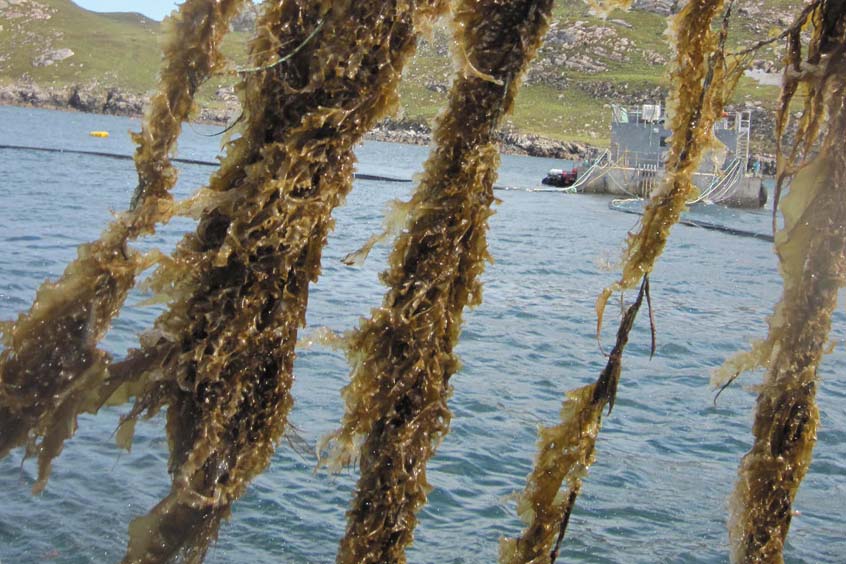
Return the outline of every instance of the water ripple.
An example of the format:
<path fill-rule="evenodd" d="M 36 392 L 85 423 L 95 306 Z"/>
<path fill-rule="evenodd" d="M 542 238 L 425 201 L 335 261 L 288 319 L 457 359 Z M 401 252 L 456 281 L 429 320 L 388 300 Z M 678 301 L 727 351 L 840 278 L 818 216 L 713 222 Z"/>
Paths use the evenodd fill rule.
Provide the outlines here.
<path fill-rule="evenodd" d="M 656 359 L 649 360 L 650 336 L 642 319 L 631 339 L 616 407 L 606 419 L 593 466 L 572 520 L 561 561 L 599 563 L 725 563 L 728 550 L 724 522 L 738 462 L 750 445 L 754 395 L 743 389 L 760 379 L 754 375 L 724 392 L 715 408 L 707 377 L 726 357 L 766 333 L 766 317 L 781 294 L 776 262 L 769 245 L 713 232 L 678 227 L 652 279 L 658 342 Z M 485 303 L 468 314 L 458 351 L 465 366 L 454 378 L 452 433 L 443 442 L 427 473 L 433 488 L 409 555 L 410 562 L 478 563 L 495 561 L 499 537 L 515 535 L 522 528 L 509 495 L 523 487 L 534 457 L 537 425 L 556 422 L 565 390 L 592 382 L 605 362 L 596 345 L 594 302 L 598 292 L 615 278 L 601 263 L 616 260 L 633 218 L 608 211 L 606 198 L 507 191 L 491 220 L 490 250 L 496 260 L 483 276 Z M 35 465 L 16 452 L 0 463 L 0 559 L 4 562 L 110 563 L 122 557 L 129 520 L 148 511 L 169 489 L 162 416 L 140 424 L 132 453 L 118 452 L 111 438 L 122 409 L 109 409 L 96 417 L 81 417 L 79 431 L 60 456 L 46 494 L 30 497 Z M 96 238 L 113 210 L 123 209 L 136 182 L 132 163 L 58 154 L 0 154 L 0 319 L 11 319 L 28 307 L 42 279 L 58 277 L 80 243 Z M 313 472 L 313 459 L 284 445 L 240 502 L 208 556 L 208 562 L 331 562 L 357 475 L 353 469 L 335 477 Z M 796 502 L 802 514 L 794 520 L 787 555 L 788 562 L 841 562 L 844 553 L 846 448 L 845 392 L 840 372 L 846 353 L 842 345 L 823 362 L 820 393 L 822 420 L 815 461 Z M 336 218 L 337 224 L 324 255 L 324 271 L 311 296 L 308 326 L 348 330 L 381 301 L 384 290 L 378 278 L 389 248 L 378 246 L 362 268 L 342 266 L 339 259 L 377 232 L 388 201 L 409 198 L 411 186 L 360 181 Z M 343 409 L 339 393 L 350 371 L 342 354 L 313 348 L 297 354 L 292 422 L 309 445 L 337 426 Z M 56 146 L 103 146 L 86 135 L 92 129 L 112 130 L 108 150 L 132 152 L 128 137 L 118 134 L 138 125 L 122 118 L 0 108 L 5 126 L 0 142 L 23 130 Z M 425 157 L 426 149 L 368 142 L 358 149 L 361 172 L 411 177 Z M 143 296 L 134 292 L 106 338 L 106 348 L 121 357 L 162 309 L 134 306 Z M 530 188 L 555 162 L 506 156 L 500 183 Z M 136 245 L 140 249 L 172 249 L 193 222 L 179 219 Z M 181 143 L 181 157 L 211 159 L 216 151 L 215 141 L 188 132 Z M 184 166 L 176 195 L 183 198 L 206 181 L 207 168 Z M 609 309 L 602 341 L 610 344 L 620 308 Z M 768 222 L 767 216 L 730 212 L 730 221 Z M 836 313 L 834 338 L 843 343 L 846 315 Z"/>

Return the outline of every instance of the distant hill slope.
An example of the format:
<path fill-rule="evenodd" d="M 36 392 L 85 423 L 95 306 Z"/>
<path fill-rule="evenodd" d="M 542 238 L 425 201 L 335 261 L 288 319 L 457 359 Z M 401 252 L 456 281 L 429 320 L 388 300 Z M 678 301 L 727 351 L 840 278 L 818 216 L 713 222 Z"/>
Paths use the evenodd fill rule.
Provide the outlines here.
<path fill-rule="evenodd" d="M 616 101 L 639 102 L 663 98 L 665 63 L 673 57 L 664 37 L 669 12 L 675 8 L 673 0 L 638 0 L 630 12 L 614 11 L 605 21 L 591 15 L 582 0 L 562 0 L 556 3 L 554 22 L 538 60 L 529 75 L 507 128 L 557 139 L 602 144 L 607 142 L 609 112 L 606 104 Z M 139 14 L 89 12 L 66 0 L 0 0 L 0 84 L 33 82 L 44 88 L 59 88 L 74 84 L 97 88 L 117 88 L 132 93 L 145 93 L 154 88 L 159 61 L 158 38 L 162 25 Z M 402 117 L 412 120 L 431 119 L 444 104 L 452 67 L 448 47 L 450 38 L 446 26 L 439 26 L 430 40 L 424 41 L 406 73 L 401 89 L 403 104 Z M 732 28 L 733 46 L 749 45 L 788 23 L 797 4 L 788 0 L 741 0 L 736 7 Z M 771 107 L 778 88 L 761 85 L 744 78 L 735 102 Z M 230 76 L 215 77 L 202 92 L 201 104 L 220 109 L 232 101 Z M 231 34 L 223 50 L 235 61 L 243 62 L 248 33 L 240 31 Z M 763 70 L 773 70 L 778 65 L 780 44 L 763 52 L 756 66 Z"/>
<path fill-rule="evenodd" d="M 0 77 L 6 81 L 28 78 L 44 86 L 72 83 L 100 82 L 129 89 L 143 91 L 149 89 L 154 82 L 159 59 L 157 40 L 160 24 L 139 14 L 97 14 L 84 10 L 67 0 L 0 0 Z"/>

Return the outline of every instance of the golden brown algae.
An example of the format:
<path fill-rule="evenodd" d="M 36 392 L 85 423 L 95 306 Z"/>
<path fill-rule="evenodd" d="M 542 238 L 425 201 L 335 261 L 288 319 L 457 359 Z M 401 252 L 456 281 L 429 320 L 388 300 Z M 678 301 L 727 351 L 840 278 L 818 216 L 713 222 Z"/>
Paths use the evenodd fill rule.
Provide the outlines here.
<path fill-rule="evenodd" d="M 84 246 L 59 282 L 41 288 L 31 311 L 7 331 L 0 363 L 0 453 L 39 438 L 40 487 L 80 411 L 95 411 L 106 401 L 138 400 L 118 435 L 128 445 L 135 419 L 167 407 L 173 485 L 170 494 L 146 516 L 133 521 L 125 562 L 201 561 L 221 522 L 251 479 L 265 468 L 285 427 L 291 403 L 293 348 L 335 208 L 350 189 L 354 142 L 396 103 L 396 84 L 421 28 L 443 9 L 443 0 L 266 2 L 240 92 L 245 108 L 242 130 L 207 189 L 179 207 L 168 196 L 176 177 L 168 159 L 199 83 L 221 65 L 215 50 L 239 1 L 187 0 L 175 22 L 163 70 L 162 86 L 137 140 L 138 189 L 131 209 L 107 229 L 100 241 Z M 459 367 L 455 352 L 464 306 L 480 303 L 480 276 L 487 253 L 485 237 L 497 161 L 491 134 L 513 103 L 520 76 L 539 45 L 552 0 L 456 0 L 456 34 L 461 70 L 436 133 L 437 144 L 412 202 L 407 231 L 399 239 L 384 279 L 390 287 L 383 306 L 351 339 L 352 384 L 344 391 L 347 409 L 342 430 L 335 435 L 334 461 L 348 463 L 362 446 L 362 472 L 338 562 L 402 562 L 427 491 L 425 465 L 449 427 L 449 378 Z M 817 365 L 822 356 L 838 291 L 846 281 L 846 157 L 837 149 L 846 132 L 843 0 L 831 0 L 811 6 L 814 32 L 806 61 L 799 56 L 801 25 L 789 34 L 789 68 L 779 127 L 782 132 L 789 101 L 800 85 L 809 93 L 790 161 L 780 160 L 779 185 L 790 176 L 794 184 L 784 203 L 785 227 L 776 240 L 785 278 L 785 295 L 770 323 L 770 337 L 732 367 L 761 364 L 769 368 L 757 407 L 754 449 L 744 458 L 732 513 L 733 558 L 743 562 L 780 562 L 794 495 L 809 463 L 818 417 L 814 401 Z M 689 179 L 740 72 L 725 64 L 720 37 L 709 28 L 723 2 L 704 0 L 688 3 L 675 22 L 679 53 L 674 72 L 673 136 L 667 182 L 648 207 L 639 232 L 630 238 L 622 279 L 597 302 L 600 315 L 611 292 L 643 282 L 637 300 L 624 314 L 608 363 L 596 383 L 567 394 L 560 425 L 543 430 L 537 463 L 519 507 L 530 523 L 520 539 L 502 543 L 503 562 L 554 562 L 584 475 L 592 461 L 604 407 L 612 407 L 628 335 L 648 288 L 648 276 L 693 188 Z M 140 270 L 155 262 L 161 264 L 150 285 L 172 305 L 126 360 L 115 365 L 96 347 Z M 198 230 L 182 242 L 173 257 L 142 256 L 125 245 L 175 213 L 201 213 Z"/>
<path fill-rule="evenodd" d="M 595 445 L 601 426 L 602 415 L 605 408 L 613 408 L 622 367 L 622 358 L 632 327 L 645 297 L 649 296 L 648 278 L 644 278 L 637 299 L 627 309 L 620 324 L 615 345 L 602 372 L 595 383 L 568 392 L 560 414 L 561 424 L 543 428 L 539 432 L 538 455 L 524 491 L 518 497 L 518 513 L 527 525 L 519 538 L 500 540 L 500 563 L 505 564 L 547 564 L 555 561 L 585 475 L 595 459 Z M 560 490 L 566 483 L 566 491 Z"/>
<path fill-rule="evenodd" d="M 138 145 L 135 156 L 139 182 L 131 210 L 118 216 L 95 242 L 80 246 L 77 258 L 69 264 L 59 281 L 44 283 L 38 291 L 32 307 L 4 332 L 4 349 L 0 355 L 0 459 L 15 447 L 27 444 L 29 453 L 39 455 L 39 478 L 33 490 L 43 489 L 49 475 L 50 463 L 60 452 L 64 441 L 75 431 L 77 413 L 96 410 L 100 404 L 95 398 L 111 358 L 97 347 L 135 282 L 136 275 L 157 260 L 156 253 L 144 256 L 128 247 L 127 243 L 141 235 L 153 233 L 156 223 L 167 221 L 173 213 L 170 190 L 176 181 L 176 172 L 169 160 L 184 121 L 190 118 L 195 90 L 223 63 L 217 49 L 243 0 L 188 0 L 165 24 L 168 35 L 165 43 L 158 92 L 153 98 L 145 116 L 142 132 L 134 137 Z"/>
<path fill-rule="evenodd" d="M 536 463 L 525 488 L 518 498 L 518 511 L 528 524 L 519 538 L 502 540 L 499 561 L 509 564 L 543 564 L 555 561 L 584 477 L 595 458 L 595 444 L 604 408 L 613 406 L 622 366 L 622 356 L 631 329 L 644 297 L 649 300 L 649 273 L 662 252 L 672 226 L 677 222 L 693 189 L 691 179 L 712 136 L 713 126 L 743 69 L 739 63 L 728 68 L 723 54 L 730 11 L 725 13 L 720 34 L 711 30 L 712 21 L 722 8 L 722 0 L 705 0 L 697 2 L 689 2 L 673 20 L 677 56 L 671 77 L 673 83 L 670 155 L 666 164 L 667 178 L 663 187 L 654 194 L 646 209 L 638 232 L 630 236 L 621 280 L 604 291 L 597 302 L 598 325 L 600 329 L 605 305 L 613 292 L 629 288 L 640 280 L 641 288 L 636 301 L 628 308 L 619 325 L 616 342 L 603 371 L 594 384 L 569 392 L 562 408 L 560 424 L 541 429 Z"/>
<path fill-rule="evenodd" d="M 346 563 L 406 562 L 405 550 L 412 540 L 417 512 L 425 502 L 427 493 L 426 466 L 441 439 L 446 435 L 451 414 L 447 406 L 450 378 L 460 366 L 454 350 L 460 332 L 463 309 L 481 302 L 480 275 L 488 258 L 486 232 L 499 157 L 493 137 L 503 115 L 511 109 L 522 76 L 540 44 L 552 6 L 551 0 L 462 0 L 454 4 L 455 53 L 461 70 L 451 89 L 448 108 L 439 119 L 434 135 L 436 146 L 425 165 L 424 173 L 411 203 L 409 219 L 390 256 L 390 267 L 381 277 L 389 288 L 381 307 L 351 336 L 352 381 L 343 394 L 347 406 L 342 428 L 334 437 L 334 463 L 346 464 L 360 451 L 361 474 L 336 561 Z"/>
<path fill-rule="evenodd" d="M 672 132 L 664 182 L 652 195 L 646 207 L 637 232 L 629 236 L 620 280 L 604 290 L 597 301 L 597 332 L 601 327 L 606 303 L 613 293 L 634 287 L 653 269 L 665 246 L 671 229 L 678 221 L 695 188 L 691 180 L 700 163 L 704 151 L 712 142 L 714 124 L 722 115 L 725 104 L 732 94 L 743 71 L 741 60 L 727 66 L 723 48 L 727 31 L 728 12 L 720 33 L 711 29 L 712 22 L 723 8 L 723 0 L 701 0 L 688 2 L 672 21 L 671 28 L 675 40 L 676 58 L 670 74 L 672 86 L 667 109 Z"/>
<path fill-rule="evenodd" d="M 153 276 L 152 288 L 173 301 L 142 341 L 142 346 L 112 373 L 109 386 L 119 385 L 115 398 L 138 397 L 132 417 L 167 407 L 167 431 L 171 447 L 172 491 L 149 514 L 132 522 L 126 562 L 158 562 L 179 558 L 192 562 L 201 560 L 220 523 L 253 478 L 265 469 L 284 431 L 292 401 L 294 347 L 299 326 L 304 323 L 309 284 L 319 276 L 321 253 L 332 224 L 331 214 L 351 188 L 355 143 L 396 104 L 396 89 L 405 62 L 413 52 L 421 29 L 443 8 L 438 0 L 387 3 L 374 1 L 310 1 L 266 2 L 257 24 L 258 35 L 251 45 L 251 65 L 239 89 L 244 103 L 241 136 L 229 144 L 219 172 L 210 181 L 207 206 L 196 231 L 181 242 L 174 255 Z M 124 439 L 131 434 L 132 418 L 124 424 Z"/>
<path fill-rule="evenodd" d="M 810 463 L 820 416 L 815 402 L 817 383 L 816 370 L 825 352 L 839 289 L 846 286 L 846 156 L 842 148 L 846 125 L 846 3 L 839 0 L 817 3 L 810 14 L 813 30 L 806 60 L 801 59 L 801 21 L 788 38 L 788 61 L 778 129 L 783 130 L 791 98 L 802 86 L 807 95 L 795 143 L 788 154 L 779 154 L 779 188 L 786 179 L 791 179 L 790 192 L 781 205 L 785 227 L 777 233 L 775 242 L 784 281 L 783 297 L 769 321 L 768 338 L 755 344 L 751 351 L 731 358 L 715 377 L 717 385 L 733 378 L 741 371 L 761 366 L 767 369 L 759 393 L 753 430 L 754 444 L 741 463 L 732 502 L 729 529 L 733 563 L 780 563 L 793 512 L 793 501 Z"/>

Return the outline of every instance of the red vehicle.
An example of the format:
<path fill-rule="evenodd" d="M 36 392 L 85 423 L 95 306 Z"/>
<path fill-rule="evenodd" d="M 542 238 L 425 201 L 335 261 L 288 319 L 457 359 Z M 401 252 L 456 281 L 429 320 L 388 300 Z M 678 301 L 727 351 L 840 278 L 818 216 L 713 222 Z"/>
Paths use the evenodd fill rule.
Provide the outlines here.
<path fill-rule="evenodd" d="M 575 167 L 568 171 L 557 169 L 550 169 L 546 177 L 542 180 L 542 184 L 550 186 L 561 187 L 567 187 L 572 185 L 576 182 L 578 174 L 578 169 Z"/>

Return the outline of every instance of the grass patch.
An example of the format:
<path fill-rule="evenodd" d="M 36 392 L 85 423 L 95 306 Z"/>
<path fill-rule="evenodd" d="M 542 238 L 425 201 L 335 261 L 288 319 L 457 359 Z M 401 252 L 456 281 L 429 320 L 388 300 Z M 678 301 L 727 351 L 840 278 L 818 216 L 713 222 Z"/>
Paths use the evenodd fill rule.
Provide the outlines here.
<path fill-rule="evenodd" d="M 647 92 L 667 85 L 665 66 L 649 62 L 657 54 L 669 62 L 672 58 L 665 34 L 668 22 L 663 16 L 641 11 L 614 11 L 604 20 L 591 15 L 582 0 L 563 0 L 554 6 L 554 25 L 561 32 L 581 21 L 585 30 L 598 26 L 613 29 L 617 41 L 624 39 L 633 43 L 626 52 L 624 62 L 590 52 L 593 47 L 579 45 L 557 46 L 543 50 L 543 69 L 556 79 L 541 82 L 568 86 L 562 90 L 538 84 L 526 86 L 519 95 L 514 113 L 508 117 L 507 124 L 524 133 L 533 133 L 560 140 L 569 140 L 601 145 L 608 143 L 610 111 L 606 100 L 630 92 Z M 28 78 L 43 86 L 63 87 L 71 84 L 113 86 L 137 93 L 147 93 L 154 89 L 160 61 L 159 42 L 162 25 L 139 14 L 87 12 L 68 0 L 38 0 L 54 11 L 50 20 L 22 22 L 28 18 L 0 21 L 0 82 L 8 83 Z M 454 66 L 447 49 L 451 39 L 448 26 L 441 22 L 435 26 L 433 38 L 421 42 L 419 51 L 406 68 L 400 90 L 402 107 L 400 117 L 431 121 L 446 103 L 445 89 L 453 78 Z M 777 99 L 778 87 L 761 86 L 750 79 L 743 79 L 734 98 L 734 102 L 754 102 L 771 109 Z M 234 85 L 238 78 L 232 73 L 213 77 L 199 92 L 198 103 L 219 110 L 224 105 L 215 95 L 219 88 Z M 233 68 L 247 64 L 248 33 L 231 33 L 221 48 Z M 605 65 L 606 71 L 593 74 L 571 71 L 558 61 L 565 52 L 567 56 L 584 55 Z M 733 45 L 762 38 L 749 31 L 751 20 L 736 15 L 732 23 Z M 45 51 L 70 47 L 75 56 L 46 67 L 34 67 L 32 62 Z M 798 11 L 791 0 L 764 0 L 761 13 L 788 13 Z M 768 58 L 776 58 L 776 47 L 761 54 Z M 602 92 L 606 99 L 595 97 L 590 93 Z"/>

